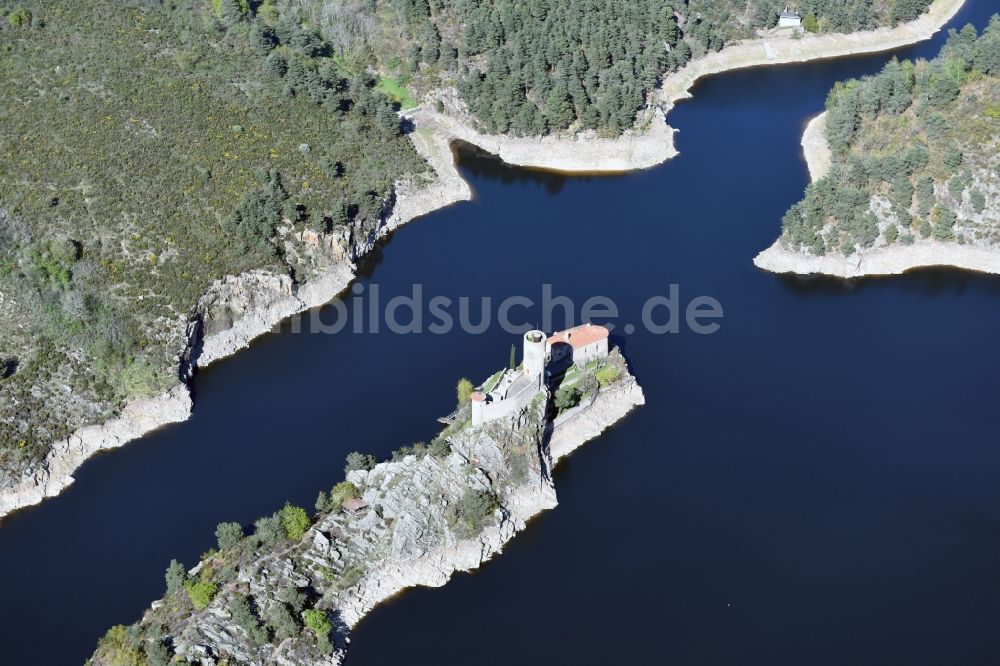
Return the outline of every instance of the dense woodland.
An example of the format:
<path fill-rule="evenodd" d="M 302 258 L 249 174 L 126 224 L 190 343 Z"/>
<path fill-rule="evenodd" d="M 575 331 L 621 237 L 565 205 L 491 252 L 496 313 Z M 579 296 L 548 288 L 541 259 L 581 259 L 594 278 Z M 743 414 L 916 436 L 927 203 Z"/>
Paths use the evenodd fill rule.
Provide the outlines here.
<path fill-rule="evenodd" d="M 344 52 L 378 66 L 406 83 L 422 78 L 426 87 L 453 80 L 472 114 L 487 132 L 535 135 L 570 128 L 599 130 L 602 134 L 617 135 L 633 125 L 660 78 L 693 58 L 775 25 L 784 0 L 545 0 L 522 2 L 515 0 L 380 0 L 376 3 L 299 0 L 299 5 Z M 809 0 L 798 4 L 810 31 L 854 31 L 911 20 L 924 11 L 930 0 Z M 381 22 L 352 18 L 377 5 Z"/>
<path fill-rule="evenodd" d="M 377 223 L 397 177 L 426 168 L 400 129 L 399 118 L 370 75 L 340 66 L 328 42 L 300 24 L 295 11 L 270 4 L 217 0 L 130 1 L 82 0 L 21 1 L 0 6 L 0 308 L 0 484 L 44 457 L 49 443 L 81 425 L 105 419 L 127 398 L 152 394 L 177 381 L 177 353 L 191 311 L 213 279 L 259 267 L 299 273 L 274 233 L 282 221 L 336 233 L 347 240 Z"/>
<path fill-rule="evenodd" d="M 970 24 L 958 32 L 952 30 L 943 51 L 933 61 L 890 61 L 878 75 L 838 83 L 827 98 L 827 139 L 835 157 L 830 173 L 807 187 L 804 199 L 792 207 L 783 219 L 783 237 L 790 247 L 821 255 L 831 251 L 848 255 L 868 247 L 898 243 L 910 244 L 924 237 L 940 241 L 994 245 L 1000 242 L 1000 215 L 997 191 L 1000 187 L 996 159 L 1000 137 L 1000 17 L 995 16 L 980 37 Z"/>

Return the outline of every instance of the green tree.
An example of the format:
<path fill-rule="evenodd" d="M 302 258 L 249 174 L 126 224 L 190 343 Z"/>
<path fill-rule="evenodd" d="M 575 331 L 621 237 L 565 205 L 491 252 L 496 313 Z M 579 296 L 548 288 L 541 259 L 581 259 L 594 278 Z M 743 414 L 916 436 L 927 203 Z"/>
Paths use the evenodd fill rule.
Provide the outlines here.
<path fill-rule="evenodd" d="M 974 209 L 977 214 L 981 213 L 985 210 L 986 202 L 985 194 L 978 188 L 973 188 L 970 194 L 970 199 Z"/>
<path fill-rule="evenodd" d="M 508 367 L 513 370 L 517 367 L 516 360 L 516 347 L 512 344 L 511 346 Z"/>
<path fill-rule="evenodd" d="M 894 244 L 898 237 L 898 230 L 895 224 L 890 224 L 885 228 L 883 232 L 883 236 L 888 244 Z"/>
<path fill-rule="evenodd" d="M 238 545 L 244 539 L 244 534 L 242 526 L 236 522 L 224 522 L 218 524 L 215 533 L 218 545 L 219 552 L 228 550 Z"/>
<path fill-rule="evenodd" d="M 280 517 L 277 513 L 272 515 L 260 518 L 254 524 L 255 528 L 254 535 L 259 543 L 264 546 L 274 546 L 280 543 L 287 537 Z"/>
<path fill-rule="evenodd" d="M 320 609 L 314 608 L 304 610 L 303 615 L 304 625 L 315 633 L 317 641 L 317 646 L 322 653 L 329 654 L 332 650 L 332 644 L 330 636 L 333 627 L 326 612 Z"/>
<path fill-rule="evenodd" d="M 368 471 L 375 467 L 376 461 L 374 457 L 368 454 L 364 454 L 355 451 L 349 453 L 346 458 L 345 474 L 357 470 L 363 470 Z"/>
<path fill-rule="evenodd" d="M 185 568 L 178 560 L 172 559 L 166 570 L 165 577 L 167 589 L 167 595 L 171 595 L 183 587 L 187 577 L 187 572 Z"/>
<path fill-rule="evenodd" d="M 804 17 L 802 21 L 802 25 L 803 29 L 809 32 L 814 33 L 819 32 L 819 23 L 816 17 L 811 14 L 809 14 Z"/>
<path fill-rule="evenodd" d="M 565 83 L 559 82 L 554 86 L 547 99 L 544 112 L 550 126 L 560 129 L 564 129 L 568 127 L 574 119 L 575 115 L 570 99 L 568 90 Z"/>
<path fill-rule="evenodd" d="M 582 396 L 578 388 L 573 386 L 569 387 L 564 387 L 557 390 L 555 396 L 555 406 L 560 411 L 570 409 L 578 405 Z"/>
<path fill-rule="evenodd" d="M 281 518 L 281 522 L 286 534 L 287 538 L 293 541 L 299 541 L 311 524 L 308 514 L 303 508 L 292 505 L 286 502 L 280 514 Z"/>
<path fill-rule="evenodd" d="M 274 633 L 274 640 L 279 643 L 285 639 L 294 637 L 298 635 L 300 630 L 300 625 L 285 603 L 275 603 L 268 609 L 267 616 L 267 623 Z"/>
<path fill-rule="evenodd" d="M 457 399 L 460 406 L 468 403 L 474 390 L 474 386 L 470 380 L 466 378 L 463 378 L 458 381 L 456 388 Z"/>
<path fill-rule="evenodd" d="M 266 628 L 262 623 L 249 599 L 241 594 L 235 594 L 229 604 L 229 610 L 234 622 L 244 630 L 257 645 L 264 645 L 269 641 L 270 637 Z"/>

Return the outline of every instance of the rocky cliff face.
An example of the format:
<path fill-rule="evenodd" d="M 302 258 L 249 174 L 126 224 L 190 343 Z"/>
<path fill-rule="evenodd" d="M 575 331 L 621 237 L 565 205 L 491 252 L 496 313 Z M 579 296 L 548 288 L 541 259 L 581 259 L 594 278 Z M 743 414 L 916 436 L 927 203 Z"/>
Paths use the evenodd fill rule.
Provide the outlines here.
<path fill-rule="evenodd" d="M 474 569 L 495 555 L 533 516 L 558 504 L 551 470 L 557 459 L 607 428 L 645 400 L 641 390 L 616 352 L 611 360 L 624 370 L 617 381 L 591 396 L 585 404 L 555 424 L 547 391 L 515 417 L 476 428 L 468 422 L 451 425 L 431 452 L 422 452 L 350 472 L 341 488 L 351 488 L 352 500 L 318 516 L 300 540 L 267 546 L 249 535 L 240 545 L 209 557 L 191 572 L 191 579 L 217 586 L 214 595 L 204 608 L 196 611 L 183 588 L 155 604 L 131 631 L 137 646 L 152 641 L 188 661 L 206 664 L 339 664 L 345 654 L 350 628 L 385 599 L 411 586 L 443 586 L 455 572 Z M 286 632 L 270 619 L 283 616 L 304 617 L 317 609 L 329 620 L 331 641 L 298 622 Z M 91 662 L 110 665 L 119 653 L 105 638 Z M 239 611 L 244 599 L 249 602 L 253 614 Z"/>

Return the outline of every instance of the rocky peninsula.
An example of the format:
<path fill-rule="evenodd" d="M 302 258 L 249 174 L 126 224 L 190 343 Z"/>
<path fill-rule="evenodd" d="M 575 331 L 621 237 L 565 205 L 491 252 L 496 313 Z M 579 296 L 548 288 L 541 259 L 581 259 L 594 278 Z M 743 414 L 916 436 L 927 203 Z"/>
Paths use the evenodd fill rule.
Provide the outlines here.
<path fill-rule="evenodd" d="M 410 586 L 443 586 L 456 571 L 470 571 L 493 557 L 536 515 L 558 505 L 552 471 L 558 461 L 644 403 L 644 395 L 617 349 L 610 355 L 581 369 L 575 385 L 589 386 L 576 406 L 557 412 L 550 388 L 545 387 L 513 415 L 475 427 L 467 404 L 433 443 L 400 449 L 389 461 L 373 464 L 362 456 L 350 457 L 346 480 L 320 496 L 314 519 L 292 506 L 257 522 L 254 533 L 246 536 L 236 524 L 219 525 L 219 546 L 188 572 L 173 565 L 167 576 L 168 594 L 149 609 L 135 626 L 113 628 L 101 641 L 90 663 L 96 666 L 118 663 L 122 657 L 144 657 L 152 664 L 171 657 L 206 664 L 340 664 L 344 656 L 352 627 L 380 603 Z"/>
<path fill-rule="evenodd" d="M 943 150 L 931 140 L 931 150 L 942 153 L 942 168 L 955 172 L 948 177 L 908 174 L 903 181 L 897 176 L 890 187 L 871 191 L 866 213 L 874 220 L 876 235 L 869 242 L 856 245 L 848 252 L 831 251 L 816 253 L 800 247 L 792 247 L 785 234 L 754 258 L 757 267 L 776 273 L 821 274 L 844 278 L 902 274 L 910 270 L 928 267 L 950 267 L 992 274 L 1000 274 L 1000 249 L 994 231 L 1000 219 L 997 196 L 996 131 L 989 129 L 989 110 L 982 112 L 978 98 L 993 98 L 996 84 L 994 73 L 989 71 L 988 76 L 976 75 L 943 111 L 963 105 L 951 121 L 963 129 L 955 133 L 963 139 L 972 123 L 978 123 L 983 138 L 967 145 L 956 146 L 957 140 L 945 140 Z M 841 170 L 850 169 L 847 159 L 867 159 L 871 157 L 864 148 L 835 157 L 828 138 L 828 111 L 810 120 L 800 142 L 813 185 L 831 174 L 832 165 L 839 164 Z M 923 200 L 898 202 L 894 198 L 907 196 L 896 191 L 909 191 L 912 200 L 913 180 L 926 184 Z M 912 124 L 922 111 L 911 109 L 896 125 Z M 923 146 L 923 139 L 893 137 L 894 142 Z M 922 217 L 937 220 L 933 229 Z M 951 218 L 950 229 L 938 226 Z"/>
<path fill-rule="evenodd" d="M 774 273 L 819 274 L 845 278 L 860 278 L 870 276 L 898 275 L 914 269 L 945 266 L 986 273 L 1000 274 L 1000 249 L 940 242 L 928 239 L 915 242 L 911 245 L 882 246 L 859 252 L 851 256 L 835 255 L 820 256 L 810 255 L 788 249 L 780 238 L 754 258 L 754 265 Z M 826 113 L 813 118 L 807 125 L 802 138 L 803 152 L 811 179 L 814 183 L 830 171 L 832 155 L 826 139 Z"/>

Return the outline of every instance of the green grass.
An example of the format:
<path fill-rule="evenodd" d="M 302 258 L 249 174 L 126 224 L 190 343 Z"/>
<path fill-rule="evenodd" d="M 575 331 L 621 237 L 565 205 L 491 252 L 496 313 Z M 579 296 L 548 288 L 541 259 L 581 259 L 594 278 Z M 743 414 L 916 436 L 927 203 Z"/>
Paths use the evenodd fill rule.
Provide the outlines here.
<path fill-rule="evenodd" d="M 375 88 L 384 94 L 392 101 L 400 104 L 401 108 L 405 110 L 418 106 L 418 102 L 400 81 L 392 77 L 381 75 Z"/>

